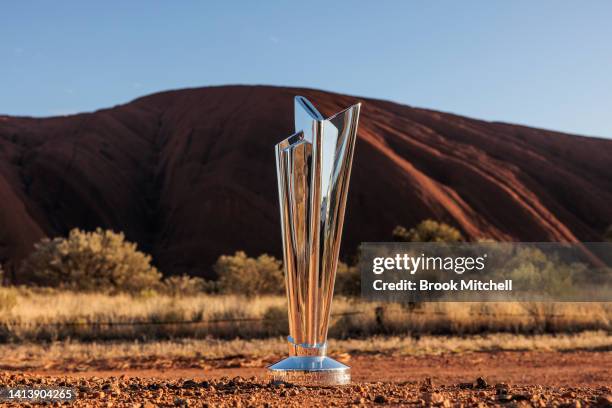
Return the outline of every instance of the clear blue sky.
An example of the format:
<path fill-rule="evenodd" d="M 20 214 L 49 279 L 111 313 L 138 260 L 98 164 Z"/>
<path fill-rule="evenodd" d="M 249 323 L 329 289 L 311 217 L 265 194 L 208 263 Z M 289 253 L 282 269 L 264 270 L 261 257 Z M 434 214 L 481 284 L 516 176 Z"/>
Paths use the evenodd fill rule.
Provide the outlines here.
<path fill-rule="evenodd" d="M 338 92 L 378 98 L 486 119 L 518 123 L 588 135 L 612 137 L 612 1 L 394 1 L 325 1 L 163 2 L 145 1 L 40 1 L 4 3 L 0 12 L 0 114 L 45 116 L 93 110 L 126 102 L 141 95 L 176 88 L 226 84 L 266 84 L 312 87 Z"/>

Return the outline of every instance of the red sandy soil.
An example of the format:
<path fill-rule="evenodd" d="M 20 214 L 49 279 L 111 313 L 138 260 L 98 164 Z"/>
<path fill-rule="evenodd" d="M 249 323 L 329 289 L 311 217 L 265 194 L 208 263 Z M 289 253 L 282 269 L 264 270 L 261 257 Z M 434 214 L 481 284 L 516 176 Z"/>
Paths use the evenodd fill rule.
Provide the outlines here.
<path fill-rule="evenodd" d="M 570 407 L 591 406 L 606 407 L 612 405 L 612 352 L 498 352 L 414 357 L 400 357 L 377 355 L 358 355 L 348 362 L 352 366 L 353 386 L 332 388 L 300 387 L 267 384 L 263 367 L 225 367 L 217 362 L 205 369 L 173 367 L 168 369 L 146 368 L 119 370 L 97 370 L 94 366 L 88 371 L 75 373 L 64 370 L 49 370 L 21 373 L 6 371 L 0 377 L 6 385 L 68 385 L 80 391 L 78 405 L 90 404 L 104 406 L 109 402 L 122 406 L 186 405 L 191 406 L 297 406 L 372 406 L 388 404 L 398 406 L 479 406 L 479 404 L 513 406 L 565 406 Z M 251 365 L 254 361 L 244 360 L 244 365 Z M 240 361 L 233 360 L 233 364 L 239 365 Z"/>
<path fill-rule="evenodd" d="M 265 252 L 279 256 L 281 247 L 273 145 L 293 132 L 293 95 L 305 95 L 328 116 L 360 100 L 363 104 L 343 238 L 343 256 L 352 253 L 360 242 L 389 240 L 393 228 L 398 224 L 410 226 L 430 217 L 456 225 L 468 238 L 487 237 L 502 240 L 541 241 L 601 241 L 603 231 L 612 221 L 612 140 L 582 137 L 508 124 L 483 121 L 376 100 L 341 95 L 314 90 L 255 86 L 229 86 L 164 92 L 144 97 L 127 104 L 87 114 L 41 119 L 2 116 L 0 127 L 0 263 L 8 263 L 11 270 L 42 236 L 65 234 L 72 227 L 91 229 L 102 227 L 125 231 L 129 240 L 137 241 L 166 273 L 192 273 L 210 276 L 212 263 L 220 255 L 243 249 L 253 256 Z"/>
<path fill-rule="evenodd" d="M 344 361 L 352 367 L 352 378 L 358 382 L 392 382 L 419 381 L 429 377 L 439 384 L 454 384 L 467 381 L 482 376 L 492 381 L 524 385 L 535 384 L 551 386 L 583 386 L 612 385 L 612 352 L 478 352 L 461 354 L 429 356 L 410 356 L 358 355 Z M 274 359 L 255 360 L 238 358 L 210 361 L 201 368 L 192 368 L 189 361 L 176 362 L 168 367 L 159 366 L 155 361 L 139 364 L 140 368 L 110 369 L 108 362 L 95 363 L 83 371 L 73 371 L 55 367 L 48 370 L 32 370 L 39 374 L 103 377 L 123 375 L 152 378 L 167 378 L 171 379 L 190 378 L 201 380 L 215 378 L 240 376 L 245 377 L 256 376 L 265 377 L 265 365 L 272 363 Z"/>

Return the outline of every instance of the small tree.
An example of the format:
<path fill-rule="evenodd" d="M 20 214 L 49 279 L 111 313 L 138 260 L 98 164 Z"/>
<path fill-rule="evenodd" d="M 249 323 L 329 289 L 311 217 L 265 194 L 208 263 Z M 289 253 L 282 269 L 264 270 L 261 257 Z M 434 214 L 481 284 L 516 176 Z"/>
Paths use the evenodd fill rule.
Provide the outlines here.
<path fill-rule="evenodd" d="M 21 269 L 21 276 L 28 282 L 43 286 L 62 287 L 81 290 L 101 290 L 138 291 L 156 286 L 162 276 L 155 267 L 151 265 L 151 257 L 137 250 L 137 245 L 126 241 L 124 234 L 98 228 L 95 232 L 87 232 L 76 229 L 71 230 L 67 238 L 44 239 L 35 246 L 35 250 L 26 260 Z"/>
<path fill-rule="evenodd" d="M 284 279 L 281 261 L 273 257 L 266 254 L 262 254 L 257 258 L 249 258 L 244 251 L 239 251 L 232 255 L 224 255 L 220 257 L 214 265 L 214 269 L 218 277 L 218 282 L 219 288 L 222 293 L 235 293 L 250 296 L 262 294 L 279 294 L 283 292 L 284 288 Z"/>
<path fill-rule="evenodd" d="M 428 219 L 423 221 L 413 228 L 409 229 L 409 230 L 402 226 L 397 226 L 393 231 L 393 237 L 395 241 L 402 242 L 460 242 L 464 240 L 459 230 L 447 224 Z"/>

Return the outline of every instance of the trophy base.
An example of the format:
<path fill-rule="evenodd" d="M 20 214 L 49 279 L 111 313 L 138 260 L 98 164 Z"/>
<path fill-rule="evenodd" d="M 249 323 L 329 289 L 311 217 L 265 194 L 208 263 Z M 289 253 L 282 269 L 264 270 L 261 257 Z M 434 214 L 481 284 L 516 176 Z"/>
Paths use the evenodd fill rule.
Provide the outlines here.
<path fill-rule="evenodd" d="M 351 380 L 350 367 L 326 356 L 292 356 L 268 367 L 267 378 L 273 382 L 284 382 L 298 385 L 309 386 L 332 386 L 349 384 Z"/>

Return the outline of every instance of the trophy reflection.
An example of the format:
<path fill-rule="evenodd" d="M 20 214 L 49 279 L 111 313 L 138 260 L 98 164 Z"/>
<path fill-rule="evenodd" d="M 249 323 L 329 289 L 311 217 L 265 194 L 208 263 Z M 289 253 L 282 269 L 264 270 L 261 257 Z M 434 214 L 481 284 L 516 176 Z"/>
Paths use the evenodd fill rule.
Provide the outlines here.
<path fill-rule="evenodd" d="M 295 133 L 275 146 L 282 231 L 284 264 L 288 304 L 290 357 L 268 367 L 268 375 L 271 380 L 308 385 L 337 385 L 350 383 L 350 367 L 326 356 L 328 327 L 337 265 L 353 154 L 357 131 L 360 104 L 356 104 L 326 120 L 306 98 L 297 95 L 295 99 Z"/>

